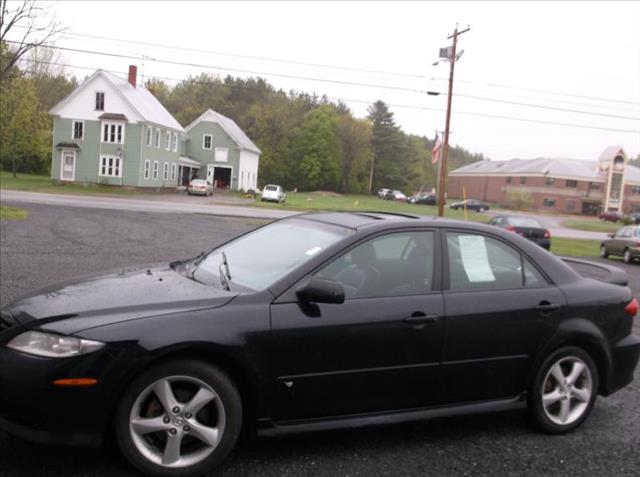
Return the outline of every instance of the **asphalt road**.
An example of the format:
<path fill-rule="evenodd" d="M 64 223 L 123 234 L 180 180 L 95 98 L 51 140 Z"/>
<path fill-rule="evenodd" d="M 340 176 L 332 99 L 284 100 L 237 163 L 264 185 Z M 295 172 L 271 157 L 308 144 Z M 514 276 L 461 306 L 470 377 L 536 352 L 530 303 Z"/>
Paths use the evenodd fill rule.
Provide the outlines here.
<path fill-rule="evenodd" d="M 635 383 L 611 397 L 599 399 L 590 418 L 578 431 L 566 436 L 551 437 L 534 431 L 523 412 L 444 419 L 400 425 L 258 440 L 254 446 L 244 446 L 235 451 L 215 476 L 384 476 L 503 475 L 640 476 L 640 374 L 637 370 Z M 0 304 L 4 305 L 23 292 L 63 279 L 83 274 L 104 271 L 126 265 L 150 263 L 189 256 L 260 224 L 257 220 L 217 218 L 209 215 L 133 212 L 44 205 L 27 205 L 30 215 L 26 221 L 3 221 L 0 230 Z M 138 476 L 113 449 L 84 449 L 35 445 L 12 438 L 0 432 L 0 476 Z M 640 266 L 619 264 L 629 272 L 636 297 L 640 294 Z M 635 332 L 640 334 L 640 320 L 636 318 Z"/>

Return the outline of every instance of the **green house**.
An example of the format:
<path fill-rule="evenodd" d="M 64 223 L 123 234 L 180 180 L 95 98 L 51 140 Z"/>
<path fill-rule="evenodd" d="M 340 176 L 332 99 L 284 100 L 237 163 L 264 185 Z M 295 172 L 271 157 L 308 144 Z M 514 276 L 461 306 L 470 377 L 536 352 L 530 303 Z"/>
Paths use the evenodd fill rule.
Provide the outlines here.
<path fill-rule="evenodd" d="M 54 119 L 53 124 L 52 178 L 64 182 L 99 183 L 114 185 L 155 188 L 185 186 L 192 177 L 206 178 L 218 187 L 236 190 L 256 189 L 260 151 L 234 121 L 211 110 L 205 112 L 185 130 L 154 96 L 145 88 L 136 84 L 137 68 L 130 65 L 128 80 L 102 70 L 97 71 L 50 111 Z"/>

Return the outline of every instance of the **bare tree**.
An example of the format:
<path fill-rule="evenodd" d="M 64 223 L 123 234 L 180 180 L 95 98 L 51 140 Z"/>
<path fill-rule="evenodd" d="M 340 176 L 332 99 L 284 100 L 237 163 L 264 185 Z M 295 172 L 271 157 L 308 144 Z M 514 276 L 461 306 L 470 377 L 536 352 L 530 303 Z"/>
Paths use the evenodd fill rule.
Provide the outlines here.
<path fill-rule="evenodd" d="M 53 40 L 64 30 L 52 14 L 50 5 L 44 4 L 35 0 L 26 0 L 16 1 L 0 0 L 0 49 L 0 81 L 6 79 L 13 67 L 24 55 L 34 48 L 45 45 Z M 7 37 L 11 33 L 12 38 Z"/>

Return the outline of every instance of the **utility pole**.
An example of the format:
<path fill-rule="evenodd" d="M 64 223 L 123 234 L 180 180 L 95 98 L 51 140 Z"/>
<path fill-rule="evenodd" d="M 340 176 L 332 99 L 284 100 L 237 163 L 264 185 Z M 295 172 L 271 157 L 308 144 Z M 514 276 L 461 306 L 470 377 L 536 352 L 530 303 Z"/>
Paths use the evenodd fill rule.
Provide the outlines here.
<path fill-rule="evenodd" d="M 450 70 L 448 90 L 446 119 L 445 128 L 444 149 L 441 164 L 439 169 L 438 194 L 438 215 L 442 217 L 444 215 L 445 189 L 446 178 L 449 147 L 449 135 L 451 111 L 453 83 L 455 62 L 457 61 L 456 55 L 457 41 L 457 37 L 470 30 L 470 26 L 459 32 L 457 24 L 454 33 L 447 38 L 449 39 L 453 38 L 452 52 L 450 58 Z"/>

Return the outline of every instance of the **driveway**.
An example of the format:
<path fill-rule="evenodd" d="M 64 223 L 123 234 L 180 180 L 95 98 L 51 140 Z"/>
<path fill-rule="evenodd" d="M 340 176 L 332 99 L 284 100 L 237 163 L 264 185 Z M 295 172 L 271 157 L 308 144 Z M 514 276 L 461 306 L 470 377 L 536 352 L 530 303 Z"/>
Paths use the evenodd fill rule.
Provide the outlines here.
<path fill-rule="evenodd" d="M 314 476 L 318 477 L 433 476 L 539 476 L 560 475 L 637 477 L 640 466 L 640 373 L 638 369 L 633 384 L 610 397 L 599 399 L 589 420 L 573 434 L 552 437 L 533 431 L 525 413 L 520 412 L 452 418 L 398 425 L 259 440 L 253 445 L 246 444 L 234 452 L 220 470 L 210 476 L 277 477 Z M 0 304 L 4 305 L 18 295 L 59 280 L 129 265 L 149 263 L 190 256 L 261 224 L 262 220 L 224 218 L 200 214 L 147 212 L 29 204 L 29 219 L 22 221 L 2 221 L 0 232 Z M 0 477 L 50 476 L 55 477 L 81 477 L 140 476 L 112 449 L 81 449 L 31 444 L 8 436 L 0 431 Z M 640 295 L 640 265 L 627 265 L 617 262 L 628 271 L 635 296 Z M 636 317 L 634 328 L 640 334 L 640 320 Z"/>

